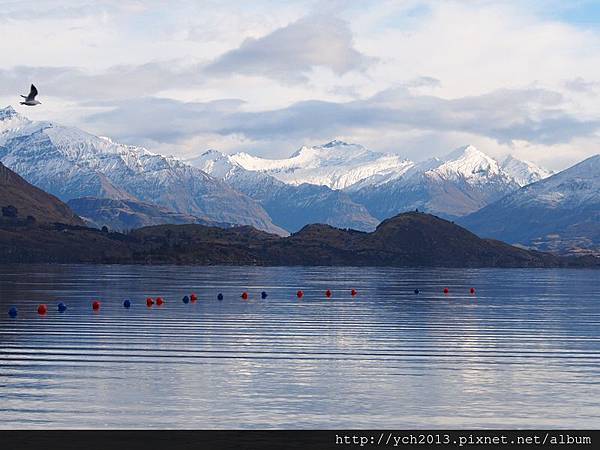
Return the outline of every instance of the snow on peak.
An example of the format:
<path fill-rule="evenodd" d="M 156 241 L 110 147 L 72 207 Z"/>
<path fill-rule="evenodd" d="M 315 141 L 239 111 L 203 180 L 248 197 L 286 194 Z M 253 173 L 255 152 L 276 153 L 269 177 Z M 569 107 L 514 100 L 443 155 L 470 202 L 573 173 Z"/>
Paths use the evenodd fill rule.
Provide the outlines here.
<path fill-rule="evenodd" d="M 456 183 L 460 185 L 468 185 L 475 189 L 505 193 L 523 186 L 529 178 L 535 179 L 537 173 L 542 177 L 547 176 L 547 172 L 530 163 L 522 162 L 515 158 L 513 165 L 519 164 L 526 165 L 533 174 L 526 176 L 504 168 L 498 161 L 471 145 L 467 145 L 456 149 L 443 157 L 436 157 L 408 166 L 406 170 L 384 174 L 376 174 L 353 185 L 349 190 L 356 191 L 362 189 L 388 189 L 384 186 L 389 184 L 390 193 L 395 189 L 394 185 L 399 183 L 405 186 L 418 186 L 428 182 L 441 183 Z"/>
<path fill-rule="evenodd" d="M 574 211 L 581 208 L 585 205 L 593 205 L 595 209 L 600 202 L 600 178 L 598 174 L 600 170 L 600 153 L 573 166 L 537 182 L 523 187 L 506 198 L 505 204 L 523 206 L 544 205 L 551 208 L 562 208 Z"/>
<path fill-rule="evenodd" d="M 331 148 L 341 146 L 345 146 L 352 145 L 340 140 L 335 139 L 321 146 L 324 148 Z"/>
<path fill-rule="evenodd" d="M 1 121 L 13 118 L 19 116 L 19 115 L 14 109 L 12 106 L 6 106 L 8 107 L 0 108 L 0 121 Z"/>
<path fill-rule="evenodd" d="M 502 163 L 501 168 L 521 186 L 524 186 L 551 176 L 553 172 L 540 167 L 528 161 L 517 159 L 512 155 L 508 155 Z"/>
<path fill-rule="evenodd" d="M 439 166 L 429 169 L 428 172 L 434 173 L 445 178 L 453 178 L 462 177 L 468 180 L 476 180 L 493 176 L 498 176 L 501 172 L 499 164 L 496 160 L 475 148 L 472 144 L 459 148 L 442 158 Z"/>
<path fill-rule="evenodd" d="M 2 145 L 9 139 L 17 135 L 25 133 L 32 133 L 42 128 L 46 128 L 52 125 L 48 122 L 32 122 L 26 117 L 18 113 L 15 109 L 10 106 L 0 109 L 0 145 Z"/>
<path fill-rule="evenodd" d="M 265 172 L 286 183 L 296 185 L 304 183 L 327 186 L 333 189 L 343 189 L 376 174 L 403 171 L 412 164 L 396 155 L 387 154 L 371 151 L 361 145 L 334 140 L 326 144 L 318 146 L 303 146 L 288 158 L 284 159 L 269 159 L 257 157 L 244 153 L 238 153 L 231 156 L 232 160 L 247 170 Z"/>
<path fill-rule="evenodd" d="M 456 149 L 444 157 L 436 157 L 416 164 L 397 155 L 374 152 L 361 145 L 335 140 L 318 146 L 303 146 L 286 159 L 267 159 L 241 153 L 228 156 L 230 163 L 235 163 L 247 170 L 267 173 L 288 184 L 298 185 L 304 183 L 328 186 L 333 189 L 347 189 L 355 190 L 370 186 L 379 186 L 389 182 L 406 178 L 416 174 L 421 174 L 434 179 L 465 182 L 475 185 L 497 182 L 516 187 L 547 177 L 549 173 L 530 163 L 514 160 L 507 170 L 498 161 L 471 145 L 467 145 Z M 529 168 L 527 172 L 512 170 L 519 164 Z"/>
<path fill-rule="evenodd" d="M 236 170 L 241 167 L 238 163 L 234 162 L 230 156 L 224 153 L 214 149 L 209 149 L 200 155 L 187 161 L 191 165 L 219 179 L 227 179 Z"/>
<path fill-rule="evenodd" d="M 136 199 L 154 203 L 178 212 L 209 218 L 214 221 L 250 225 L 271 232 L 283 233 L 282 229 L 274 225 L 268 215 L 259 204 L 220 181 L 174 157 L 152 153 L 145 148 L 117 143 L 108 138 L 101 138 L 76 128 L 45 122 L 30 121 L 24 118 L 17 121 L 13 119 L 0 121 L 0 160 L 33 184 L 65 200 L 86 196 Z"/>

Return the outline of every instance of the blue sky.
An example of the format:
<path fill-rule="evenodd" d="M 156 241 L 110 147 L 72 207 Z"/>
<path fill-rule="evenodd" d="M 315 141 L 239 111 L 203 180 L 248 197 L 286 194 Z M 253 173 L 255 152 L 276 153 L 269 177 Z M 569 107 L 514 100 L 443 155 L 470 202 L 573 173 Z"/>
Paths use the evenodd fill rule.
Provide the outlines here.
<path fill-rule="evenodd" d="M 164 153 L 189 158 L 211 147 L 228 152 L 245 151 L 263 156 L 285 157 L 302 145 L 323 143 L 335 138 L 361 143 L 376 150 L 394 152 L 416 160 L 447 153 L 459 146 L 471 144 L 499 158 L 510 153 L 557 170 L 598 152 L 600 117 L 600 1 L 459 1 L 385 0 L 360 2 L 344 1 L 175 1 L 40 1 L 0 1 L 0 33 L 7 38 L 0 40 L 0 103 L 11 104 L 31 118 L 57 121 Z M 18 106 L 18 94 L 25 93 L 31 81 L 37 84 L 43 104 L 33 110 Z"/>
<path fill-rule="evenodd" d="M 574 0 L 569 2 L 553 2 L 549 8 L 544 6 L 545 2 L 536 2 L 538 8 L 538 12 L 544 17 L 565 22 L 580 27 L 596 27 L 600 26 L 600 3 L 596 0 Z"/>

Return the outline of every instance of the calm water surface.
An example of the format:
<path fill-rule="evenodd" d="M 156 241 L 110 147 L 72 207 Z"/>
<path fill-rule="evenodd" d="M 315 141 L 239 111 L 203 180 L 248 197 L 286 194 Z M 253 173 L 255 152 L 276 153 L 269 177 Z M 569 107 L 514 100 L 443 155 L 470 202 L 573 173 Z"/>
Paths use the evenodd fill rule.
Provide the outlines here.
<path fill-rule="evenodd" d="M 583 270 L 486 270 L 338 268 L 242 268 L 88 266 L 0 266 L 0 428 L 153 428 L 294 428 L 561 427 L 600 428 L 600 272 Z M 167 301 L 163 307 L 146 308 L 145 297 L 162 295 Z M 193 291 L 200 297 L 196 304 L 182 304 L 182 296 Z M 49 313 L 40 317 L 35 310 L 40 302 L 48 303 Z M 91 310 L 91 300 L 100 298 L 103 306 L 97 314 Z M 12 320 L 6 312 L 12 304 L 19 308 L 19 316 Z M 55 310 L 58 300 L 69 305 L 65 314 Z M 125 297 L 134 304 L 128 311 L 121 306 Z M 239 297 L 243 289 L 251 293 L 248 302 Z M 294 294 L 299 288 L 306 293 L 301 301 Z M 324 290 L 332 289 L 333 299 L 325 299 Z M 352 287 L 360 292 L 354 299 L 348 294 Z M 260 300 L 261 290 L 269 291 L 268 299 Z M 221 291 L 226 298 L 220 303 L 215 296 Z M 478 291 L 473 297 L 467 290 L 473 285 Z M 451 288 L 448 296 L 441 293 L 444 286 Z"/>

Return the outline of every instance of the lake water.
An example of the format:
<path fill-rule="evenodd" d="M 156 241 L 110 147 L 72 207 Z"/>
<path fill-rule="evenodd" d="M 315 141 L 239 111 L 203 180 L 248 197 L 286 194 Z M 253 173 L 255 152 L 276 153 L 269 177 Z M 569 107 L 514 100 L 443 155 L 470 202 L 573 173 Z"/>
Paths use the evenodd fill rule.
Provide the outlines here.
<path fill-rule="evenodd" d="M 350 268 L 270 268 L 86 266 L 23 266 L 0 266 L 0 428 L 428 428 L 502 427 L 599 428 L 600 416 L 600 272 L 588 270 L 497 269 L 481 270 Z M 161 295 L 167 302 L 161 307 L 146 308 L 145 297 Z M 184 304 L 180 298 L 193 291 L 200 297 L 195 304 Z M 50 307 L 46 316 L 37 315 L 37 304 L 44 302 Z M 18 318 L 12 319 L 6 314 L 12 304 L 19 308 Z M 91 301 L 97 298 L 103 302 L 99 312 L 92 312 Z M 69 305 L 64 314 L 55 310 L 58 300 Z M 134 305 L 127 311 L 121 304 L 128 297 Z M 239 298 L 243 289 L 251 293 L 248 302 Z M 266 300 L 259 299 L 262 289 L 270 293 Z M 306 294 L 300 301 L 295 294 L 299 288 Z M 334 297 L 325 299 L 324 290 L 331 289 Z M 354 299 L 349 292 L 353 287 L 359 292 Z M 222 303 L 215 298 L 220 291 L 224 296 Z M 477 295 L 468 294 L 473 285 Z"/>

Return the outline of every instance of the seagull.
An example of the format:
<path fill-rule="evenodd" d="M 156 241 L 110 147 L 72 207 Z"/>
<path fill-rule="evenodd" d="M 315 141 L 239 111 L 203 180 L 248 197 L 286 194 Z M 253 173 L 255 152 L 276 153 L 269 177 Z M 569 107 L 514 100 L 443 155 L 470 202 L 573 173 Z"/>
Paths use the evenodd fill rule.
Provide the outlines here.
<path fill-rule="evenodd" d="M 36 100 L 35 99 L 36 95 L 37 97 L 38 91 L 34 85 L 32 83 L 29 94 L 27 96 L 21 95 L 25 100 L 25 101 L 20 102 L 21 105 L 34 106 L 41 104 L 42 103 Z"/>

